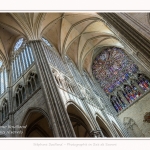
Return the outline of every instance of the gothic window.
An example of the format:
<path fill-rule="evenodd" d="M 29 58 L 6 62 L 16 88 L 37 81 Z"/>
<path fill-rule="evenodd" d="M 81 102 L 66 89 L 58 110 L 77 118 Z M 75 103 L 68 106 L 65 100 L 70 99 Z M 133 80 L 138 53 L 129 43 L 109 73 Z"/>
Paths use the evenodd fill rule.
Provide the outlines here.
<path fill-rule="evenodd" d="M 28 81 L 28 89 L 29 95 L 32 94 L 32 90 L 31 83 L 32 82 Z"/>
<path fill-rule="evenodd" d="M 5 67 L 2 61 L 0 61 L 0 66 L 1 64 L 0 69 L 0 95 L 4 93 L 6 90 L 8 85 L 7 72 Z"/>
<path fill-rule="evenodd" d="M 36 89 L 36 87 L 34 79 L 32 77 L 31 82 L 33 90 L 34 92 Z"/>
<path fill-rule="evenodd" d="M 110 100 L 113 106 L 117 112 L 121 111 L 125 106 L 125 104 L 122 100 L 117 97 L 113 95 L 111 95 Z"/>
<path fill-rule="evenodd" d="M 124 88 L 124 95 L 126 99 L 130 102 L 131 102 L 138 98 L 141 94 L 134 85 L 128 86 L 130 85 L 125 85 Z"/>
<path fill-rule="evenodd" d="M 2 104 L 2 121 L 4 121 L 8 116 L 9 111 L 8 107 L 8 103 L 6 99 L 5 98 Z"/>
<path fill-rule="evenodd" d="M 139 74 L 138 77 L 138 81 L 137 82 L 140 87 L 145 91 L 146 91 L 150 89 L 150 81 L 145 75 L 141 74 Z"/>
<path fill-rule="evenodd" d="M 22 103 L 22 95 L 21 90 L 19 90 L 19 94 L 20 104 Z"/>
<path fill-rule="evenodd" d="M 14 51 L 12 53 L 12 59 L 13 57 L 12 64 L 12 68 L 13 78 L 13 82 L 14 82 L 27 70 L 34 61 L 33 54 L 31 49 L 29 45 L 27 44 L 25 39 L 24 38 L 20 38 L 16 43 L 14 47 Z"/>
<path fill-rule="evenodd" d="M 16 94 L 16 107 L 20 106 L 19 105 L 19 96 L 17 92 Z"/>
<path fill-rule="evenodd" d="M 37 88 L 39 85 L 39 80 L 37 74 L 35 74 L 34 78 L 36 85 Z"/>
<path fill-rule="evenodd" d="M 37 74 L 36 74 L 32 72 L 29 74 L 28 81 L 27 82 L 29 95 L 33 93 L 39 86 L 39 80 Z"/>
<path fill-rule="evenodd" d="M 22 38 L 20 38 L 16 43 L 14 47 L 14 51 L 16 51 L 20 48 L 23 43 L 24 39 Z"/>
<path fill-rule="evenodd" d="M 2 62 L 1 60 L 0 62 L 0 68 L 1 68 L 3 63 Z"/>
<path fill-rule="evenodd" d="M 22 104 L 26 97 L 25 90 L 25 89 L 22 85 L 18 85 L 17 89 L 16 90 L 15 96 L 16 100 L 16 107 L 20 106 Z"/>
<path fill-rule="evenodd" d="M 127 79 L 138 71 L 138 68 L 130 58 L 124 53 L 122 49 L 114 47 L 111 48 L 108 48 L 101 52 L 95 59 L 92 66 L 92 71 L 94 76 L 104 90 L 107 94 L 111 93 L 119 86 L 127 80 L 129 80 Z"/>
<path fill-rule="evenodd" d="M 117 97 L 120 104 L 121 104 L 122 108 L 125 108 L 126 107 L 126 103 L 124 102 L 122 96 L 121 98 L 120 94 L 117 93 Z"/>

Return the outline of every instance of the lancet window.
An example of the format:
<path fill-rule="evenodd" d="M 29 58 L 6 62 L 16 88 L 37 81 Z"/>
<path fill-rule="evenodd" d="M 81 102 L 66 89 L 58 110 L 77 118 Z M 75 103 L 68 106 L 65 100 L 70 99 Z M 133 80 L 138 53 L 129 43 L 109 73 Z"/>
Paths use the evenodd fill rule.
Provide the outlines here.
<path fill-rule="evenodd" d="M 146 91 L 150 89 L 150 81 L 145 75 L 141 74 L 139 74 L 138 77 L 138 81 L 137 82 L 140 87 L 145 91 Z"/>
<path fill-rule="evenodd" d="M 26 43 L 25 39 L 21 38 L 16 42 L 16 43 L 14 47 L 14 51 L 12 53 L 12 66 L 13 82 L 14 82 L 30 67 L 34 61 L 32 50 L 30 46 Z"/>
<path fill-rule="evenodd" d="M 8 85 L 8 81 L 6 68 L 2 61 L 0 59 L 0 95 L 4 93 L 6 90 Z"/>
<path fill-rule="evenodd" d="M 24 86 L 20 85 L 18 85 L 15 93 L 16 107 L 18 107 L 22 104 L 26 97 L 25 89 Z"/>
<path fill-rule="evenodd" d="M 39 80 L 37 74 L 33 72 L 32 71 L 29 75 L 27 82 L 28 90 L 29 95 L 33 93 L 39 86 Z"/>

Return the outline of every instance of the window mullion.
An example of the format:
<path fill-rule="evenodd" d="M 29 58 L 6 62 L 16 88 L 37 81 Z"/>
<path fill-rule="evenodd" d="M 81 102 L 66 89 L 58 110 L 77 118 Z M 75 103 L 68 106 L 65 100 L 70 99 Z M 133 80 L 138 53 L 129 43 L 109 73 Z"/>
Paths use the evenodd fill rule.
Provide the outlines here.
<path fill-rule="evenodd" d="M 16 70 L 17 78 L 19 77 L 19 73 L 17 68 L 18 68 L 17 62 L 16 58 L 17 60 L 17 56 L 15 59 L 15 66 Z"/>
<path fill-rule="evenodd" d="M 26 48 L 29 60 L 31 66 L 32 63 L 32 60 L 29 48 L 26 44 Z"/>
<path fill-rule="evenodd" d="M 30 62 L 27 54 L 27 49 L 25 48 L 24 52 L 27 64 L 28 68 L 30 66 Z"/>
<path fill-rule="evenodd" d="M 23 65 L 23 70 L 24 72 L 27 68 L 27 67 L 25 59 L 24 52 L 25 51 L 21 52 L 21 56 Z"/>
<path fill-rule="evenodd" d="M 19 78 L 21 74 L 20 70 L 19 59 L 18 61 L 19 57 L 19 55 L 16 60 L 17 64 L 17 67 Z"/>

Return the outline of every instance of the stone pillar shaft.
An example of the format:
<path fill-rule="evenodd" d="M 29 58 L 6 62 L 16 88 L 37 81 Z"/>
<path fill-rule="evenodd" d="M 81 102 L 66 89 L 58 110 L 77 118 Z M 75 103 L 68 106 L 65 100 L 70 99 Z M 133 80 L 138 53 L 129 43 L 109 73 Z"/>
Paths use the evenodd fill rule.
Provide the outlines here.
<path fill-rule="evenodd" d="M 73 128 L 66 110 L 64 106 L 62 98 L 60 94 L 59 93 L 55 80 L 51 71 L 51 69 L 46 56 L 46 50 L 43 45 L 42 42 L 43 41 L 30 41 L 29 44 L 31 47 L 33 51 L 34 55 L 35 63 L 41 79 L 42 85 L 42 86 L 46 100 L 49 113 L 50 117 L 52 121 L 52 128 L 54 131 L 54 136 L 59 137 L 75 137 L 75 134 Z"/>

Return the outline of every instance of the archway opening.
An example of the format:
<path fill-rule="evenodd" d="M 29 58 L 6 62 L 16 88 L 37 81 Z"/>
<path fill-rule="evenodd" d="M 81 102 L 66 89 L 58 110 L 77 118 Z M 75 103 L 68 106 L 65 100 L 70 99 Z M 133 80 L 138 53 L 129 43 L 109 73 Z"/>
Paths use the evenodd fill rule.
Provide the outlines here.
<path fill-rule="evenodd" d="M 98 117 L 96 117 L 96 119 L 102 131 L 104 136 L 107 137 L 113 137 L 112 133 L 111 132 L 104 122 Z"/>
<path fill-rule="evenodd" d="M 91 129 L 89 122 L 82 112 L 77 108 L 73 105 L 71 103 L 67 108 L 67 110 L 70 120 L 72 124 L 72 126 L 76 135 L 76 137 L 90 137 L 90 133 Z"/>
<path fill-rule="evenodd" d="M 115 129 L 120 137 L 123 137 L 123 134 L 121 132 L 115 124 L 114 122 L 113 125 Z"/>
<path fill-rule="evenodd" d="M 28 116 L 26 120 L 26 123 L 23 125 L 27 126 L 24 132 L 23 131 L 23 136 L 26 137 L 54 137 L 53 134 L 52 129 L 51 131 L 49 123 L 47 119 L 41 112 L 35 111 L 36 112 L 31 112 Z"/>

